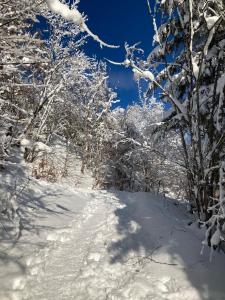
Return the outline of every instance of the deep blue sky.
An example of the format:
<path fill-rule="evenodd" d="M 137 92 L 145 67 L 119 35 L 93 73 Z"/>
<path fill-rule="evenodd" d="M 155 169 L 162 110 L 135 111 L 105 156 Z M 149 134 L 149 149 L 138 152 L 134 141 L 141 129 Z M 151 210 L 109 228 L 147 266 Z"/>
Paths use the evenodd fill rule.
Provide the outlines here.
<path fill-rule="evenodd" d="M 137 42 L 141 42 L 140 47 L 145 50 L 146 55 L 152 50 L 152 43 L 153 29 L 150 15 L 149 14 L 146 0 L 81 0 L 79 6 L 79 10 L 88 16 L 87 24 L 91 30 L 101 38 L 105 42 L 113 44 L 120 45 L 120 49 L 113 49 L 105 48 L 101 49 L 98 43 L 89 38 L 88 42 L 84 49 L 85 53 L 91 56 L 95 56 L 99 59 L 107 58 L 116 61 L 123 61 L 125 53 L 124 48 L 124 43 L 127 42 L 131 45 Z M 113 88 L 117 87 L 118 98 L 121 100 L 120 106 L 126 106 L 134 101 L 138 100 L 137 85 L 133 79 L 133 76 L 131 71 L 121 66 L 115 66 L 108 63 L 109 80 L 110 84 Z"/>

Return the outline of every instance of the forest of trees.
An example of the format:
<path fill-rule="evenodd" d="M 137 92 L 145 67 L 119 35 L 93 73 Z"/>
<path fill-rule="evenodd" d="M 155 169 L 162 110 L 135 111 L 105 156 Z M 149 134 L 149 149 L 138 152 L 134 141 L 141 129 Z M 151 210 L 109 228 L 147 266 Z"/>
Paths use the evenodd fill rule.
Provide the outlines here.
<path fill-rule="evenodd" d="M 136 45 L 125 45 L 126 55 L 123 62 L 114 62 L 132 70 L 136 81 L 140 84 L 143 80 L 148 83 L 148 89 L 141 92 L 141 99 L 137 99 L 137 103 L 124 109 L 112 105 L 118 101 L 116 93 L 109 87 L 106 63 L 87 56 L 82 49 L 88 35 L 95 39 L 101 46 L 115 47 L 102 42 L 98 36 L 90 32 L 77 8 L 78 1 L 74 1 L 70 8 L 63 2 L 52 0 L 43 1 L 13 0 L 9 1 L 3 0 L 0 4 L 0 144 L 0 161 L 2 170 L 16 147 L 25 146 L 24 157 L 28 163 L 33 163 L 38 145 L 49 147 L 56 136 L 63 138 L 68 144 L 72 144 L 82 161 L 82 173 L 87 169 L 92 171 L 95 181 L 94 188 L 107 188 L 114 187 L 121 190 L 136 191 L 151 191 L 168 194 L 178 199 L 186 199 L 190 204 L 190 211 L 195 214 L 200 224 L 206 227 L 206 243 L 216 248 L 225 238 L 225 30 L 225 3 L 221 0 L 208 1 L 204 0 L 164 0 L 153 3 L 148 2 L 155 32 L 154 39 L 154 50 L 144 59 Z M 12 206 L 2 199 L 0 215 Z M 165 111 L 164 103 L 170 108 Z M 57 9 L 60 2 L 61 10 Z"/>

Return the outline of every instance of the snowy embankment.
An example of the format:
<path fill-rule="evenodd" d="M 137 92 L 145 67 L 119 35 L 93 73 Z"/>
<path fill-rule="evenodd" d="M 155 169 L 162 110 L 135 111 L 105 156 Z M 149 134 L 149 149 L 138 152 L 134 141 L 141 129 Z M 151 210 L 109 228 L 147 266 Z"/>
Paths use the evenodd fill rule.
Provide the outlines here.
<path fill-rule="evenodd" d="M 1 278 L 0 299 L 55 300 L 97 300 L 110 299 L 114 300 L 130 299 L 137 300 L 145 299 L 164 300 L 168 299 L 175 300 L 225 299 L 225 259 L 224 254 L 215 253 L 211 264 L 209 260 L 209 250 L 207 249 L 200 255 L 203 234 L 195 224 L 188 226 L 190 220 L 182 206 L 169 199 L 149 193 L 134 193 L 111 191 L 91 191 L 91 178 L 87 175 L 80 178 L 80 183 L 75 187 L 60 183 L 49 184 L 42 181 L 32 180 L 25 194 L 30 200 L 29 223 L 18 241 L 13 246 L 10 240 L 5 237 L 1 247 Z M 36 209 L 32 209 L 32 203 L 36 205 Z"/>

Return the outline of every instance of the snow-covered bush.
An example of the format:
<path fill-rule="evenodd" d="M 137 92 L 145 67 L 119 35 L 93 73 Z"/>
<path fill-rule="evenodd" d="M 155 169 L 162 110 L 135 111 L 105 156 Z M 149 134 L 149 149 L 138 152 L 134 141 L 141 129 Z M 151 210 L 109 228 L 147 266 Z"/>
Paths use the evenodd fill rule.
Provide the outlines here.
<path fill-rule="evenodd" d="M 152 14 L 155 32 L 154 41 L 155 47 L 146 60 L 136 58 L 136 47 L 126 46 L 127 56 L 124 65 L 133 69 L 135 76 L 149 82 L 147 96 L 160 91 L 162 101 L 172 104 L 170 113 L 164 121 L 168 127 L 176 130 L 180 135 L 183 148 L 189 191 L 189 197 L 196 210 L 199 217 L 203 222 L 211 217 L 213 211 L 208 209 L 213 202 L 218 190 L 219 180 L 219 169 L 224 160 L 225 139 L 224 134 L 225 127 L 224 66 L 225 55 L 224 48 L 225 43 L 224 30 L 225 24 L 223 11 L 225 7 L 223 1 L 199 1 L 191 0 L 187 1 L 165 0 L 152 2 L 155 14 Z"/>
<path fill-rule="evenodd" d="M 110 187 L 115 187 L 122 190 L 137 191 L 152 191 L 170 194 L 179 198 L 185 197 L 185 187 L 184 183 L 185 179 L 184 173 L 179 163 L 182 162 L 182 154 L 174 156 L 170 155 L 170 151 L 176 151 L 180 142 L 176 132 L 171 137 L 167 134 L 160 138 L 155 132 L 159 125 L 163 114 L 163 105 L 153 99 L 148 105 L 140 105 L 136 104 L 125 109 L 118 108 L 111 111 L 107 116 L 101 126 L 97 127 L 96 142 L 92 166 L 95 179 L 95 186 L 107 188 Z"/>

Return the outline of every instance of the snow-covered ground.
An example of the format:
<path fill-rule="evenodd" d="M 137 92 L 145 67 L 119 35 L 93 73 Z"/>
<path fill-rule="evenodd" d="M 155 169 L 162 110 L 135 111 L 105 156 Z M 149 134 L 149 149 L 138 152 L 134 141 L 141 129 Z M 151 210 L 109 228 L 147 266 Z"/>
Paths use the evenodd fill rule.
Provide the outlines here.
<path fill-rule="evenodd" d="M 107 299 L 116 300 L 124 299 L 135 300 L 147 299 L 156 300 L 198 300 L 202 299 L 221 300 L 225 299 L 225 254 L 215 252 L 211 264 L 209 260 L 209 249 L 205 249 L 204 254 L 200 255 L 202 242 L 204 233 L 199 230 L 195 224 L 188 225 L 190 220 L 182 205 L 177 205 L 177 202 L 158 195 L 147 193 L 133 193 L 113 191 L 91 190 L 91 177 L 87 175 L 75 174 L 79 179 L 75 186 L 64 182 L 52 184 L 32 179 L 24 195 L 27 199 L 31 198 L 28 224 L 19 240 L 13 244 L 7 236 L 1 241 L 0 268 L 0 300 L 37 300 L 103 300 Z"/>

